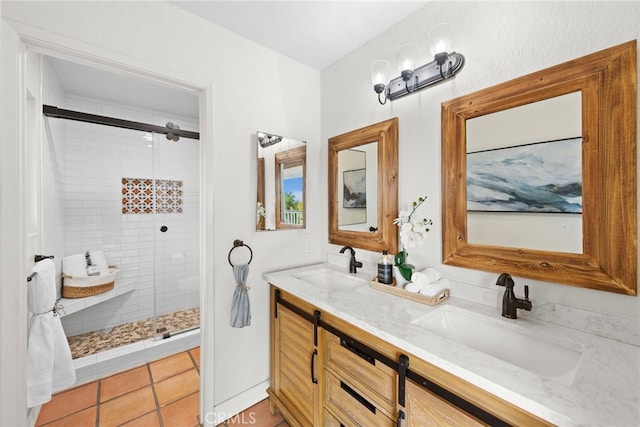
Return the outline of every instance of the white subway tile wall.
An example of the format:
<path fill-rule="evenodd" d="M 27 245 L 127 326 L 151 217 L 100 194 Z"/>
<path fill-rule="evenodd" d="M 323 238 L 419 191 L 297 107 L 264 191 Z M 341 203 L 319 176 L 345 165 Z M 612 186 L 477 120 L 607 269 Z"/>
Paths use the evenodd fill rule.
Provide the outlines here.
<path fill-rule="evenodd" d="M 52 133 L 44 135 L 44 184 L 43 209 L 45 215 L 43 239 L 57 259 L 72 254 L 98 250 L 104 251 L 108 262 L 119 269 L 119 278 L 137 280 L 135 291 L 63 318 L 63 325 L 68 336 L 111 328 L 121 324 L 199 305 L 199 141 L 183 138 L 176 142 L 168 140 L 162 135 L 59 119 L 46 119 L 52 128 Z M 148 178 L 182 182 L 182 212 L 150 215 L 122 214 L 122 179 L 127 177 Z M 153 124 L 162 126 L 169 121 L 179 124 L 182 129 L 198 131 L 197 119 L 170 115 L 66 94 L 63 108 Z M 159 231 L 162 225 L 168 227 L 166 232 Z"/>

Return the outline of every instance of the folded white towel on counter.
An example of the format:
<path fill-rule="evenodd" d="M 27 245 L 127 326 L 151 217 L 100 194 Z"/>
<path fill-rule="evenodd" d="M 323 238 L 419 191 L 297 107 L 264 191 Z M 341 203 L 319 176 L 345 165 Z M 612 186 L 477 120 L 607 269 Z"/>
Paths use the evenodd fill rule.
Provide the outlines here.
<path fill-rule="evenodd" d="M 449 288 L 449 283 L 448 279 L 441 279 L 436 282 L 428 284 L 422 287 L 419 291 L 420 294 L 432 297 L 440 293 L 440 292 Z"/>
<path fill-rule="evenodd" d="M 409 282 L 405 284 L 404 289 L 410 292 L 414 293 L 418 293 L 423 286 L 423 284 L 419 283 L 411 282 Z"/>
<path fill-rule="evenodd" d="M 436 270 L 432 268 L 427 268 L 419 272 L 412 272 L 411 282 L 418 283 L 423 285 L 427 285 L 434 282 L 438 281 L 441 277 L 440 273 Z"/>
<path fill-rule="evenodd" d="M 441 277 L 438 271 L 432 268 L 427 268 L 423 270 L 418 272 L 413 272 L 411 278 L 411 282 L 407 283 L 404 287 L 404 289 L 410 292 L 415 293 L 421 292 L 423 288 L 439 280 Z"/>

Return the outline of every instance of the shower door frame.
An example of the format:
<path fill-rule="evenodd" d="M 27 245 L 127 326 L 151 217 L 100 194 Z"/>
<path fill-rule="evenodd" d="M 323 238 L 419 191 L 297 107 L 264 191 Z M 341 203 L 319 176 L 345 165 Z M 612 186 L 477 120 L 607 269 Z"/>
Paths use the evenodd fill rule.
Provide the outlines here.
<path fill-rule="evenodd" d="M 113 71 L 162 84 L 168 85 L 197 94 L 200 100 L 199 116 L 200 128 L 200 231 L 200 268 L 201 362 L 210 359 L 214 353 L 214 243 L 215 218 L 213 120 L 214 86 L 212 81 L 196 82 L 192 77 L 113 52 L 87 45 L 41 29 L 3 19 L 0 25 L 3 35 L 3 47 L 9 47 L 1 53 L 6 65 L 16 64 L 16 72 L 5 75 L 7 85 L 17 88 L 14 95 L 2 101 L 2 110 L 15 109 L 15 126 L 8 126 L 7 135 L 16 137 L 5 151 L 16 153 L 18 162 L 6 175 L 16 181 L 18 190 L 11 198 L 19 206 L 18 211 L 23 215 L 28 196 L 22 189 L 21 183 L 28 182 L 33 173 L 24 157 L 36 147 L 26 136 L 30 135 L 26 118 L 29 112 L 24 99 L 28 72 L 25 59 L 28 52 L 62 58 L 69 61 Z M 17 308 L 18 314 L 14 319 L 14 333 L 2 335 L 1 348 L 15 347 L 11 353 L 4 352 L 1 359 L 3 364 L 17 368 L 10 378 L 4 378 L 3 383 L 12 390 L 13 411 L 2 416 L 1 421 L 20 425 L 37 415 L 37 411 L 28 411 L 26 405 L 26 355 L 27 305 L 25 288 L 1 300 L 3 331 L 8 320 L 5 314 L 16 310 L 3 310 L 10 307 Z M 22 249 L 31 247 L 35 237 L 22 233 L 14 244 L 18 247 L 16 254 L 2 254 L 0 259 L 3 269 L 2 277 L 12 279 L 27 276 L 33 264 L 24 259 Z M 200 363 L 200 391 L 199 414 L 201 420 L 206 420 L 205 411 L 214 407 L 214 370 L 212 364 Z M 12 214 L 3 217 L 3 226 L 17 234 L 23 229 L 21 217 Z M 39 103 L 37 123 L 41 122 L 42 112 L 40 97 Z M 13 262 L 16 257 L 20 257 L 20 262 Z M 38 74 L 41 81 L 41 69 Z"/>

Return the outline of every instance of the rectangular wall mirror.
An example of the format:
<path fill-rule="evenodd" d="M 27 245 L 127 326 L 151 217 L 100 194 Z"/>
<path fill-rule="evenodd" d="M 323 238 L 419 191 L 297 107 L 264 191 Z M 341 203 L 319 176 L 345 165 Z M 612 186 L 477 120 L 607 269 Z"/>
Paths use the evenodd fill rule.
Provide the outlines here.
<path fill-rule="evenodd" d="M 636 40 L 442 103 L 442 193 L 443 263 L 462 267 L 510 274 L 551 282 L 630 295 L 637 295 L 637 55 Z"/>
<path fill-rule="evenodd" d="M 388 250 L 391 254 L 397 252 L 398 233 L 393 221 L 397 216 L 397 204 L 398 184 L 397 180 L 398 160 L 398 118 L 385 121 L 330 138 L 328 152 L 329 204 L 329 239 L 331 243 L 374 251 Z"/>
<path fill-rule="evenodd" d="M 256 133 L 257 149 L 257 192 L 256 215 L 256 230 L 261 231 L 288 229 L 305 229 L 306 163 L 306 142 L 265 132 L 259 131 Z"/>

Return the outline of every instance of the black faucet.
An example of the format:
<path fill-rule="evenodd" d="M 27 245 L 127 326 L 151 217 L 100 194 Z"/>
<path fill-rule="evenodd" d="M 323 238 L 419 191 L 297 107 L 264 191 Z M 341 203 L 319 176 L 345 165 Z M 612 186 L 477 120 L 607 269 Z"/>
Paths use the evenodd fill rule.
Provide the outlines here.
<path fill-rule="evenodd" d="M 342 254 L 348 249 L 350 252 L 350 257 L 349 272 L 352 273 L 357 273 L 357 268 L 362 268 L 363 266 L 362 262 L 356 260 L 355 256 L 355 252 L 353 248 L 349 246 L 344 246 L 340 251 L 341 255 Z"/>
<path fill-rule="evenodd" d="M 506 318 L 517 319 L 517 310 L 518 308 L 531 311 L 532 307 L 532 303 L 529 299 L 529 289 L 527 284 L 524 288 L 525 296 L 524 300 L 516 297 L 513 290 L 514 282 L 511 276 L 507 273 L 501 273 L 495 285 L 504 286 L 505 288 L 502 305 L 502 316 Z"/>

